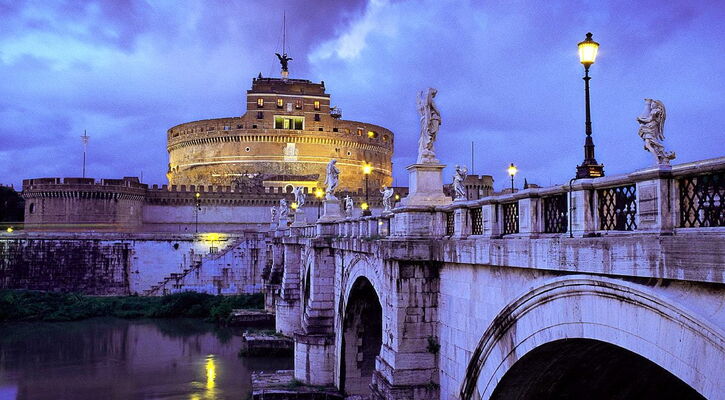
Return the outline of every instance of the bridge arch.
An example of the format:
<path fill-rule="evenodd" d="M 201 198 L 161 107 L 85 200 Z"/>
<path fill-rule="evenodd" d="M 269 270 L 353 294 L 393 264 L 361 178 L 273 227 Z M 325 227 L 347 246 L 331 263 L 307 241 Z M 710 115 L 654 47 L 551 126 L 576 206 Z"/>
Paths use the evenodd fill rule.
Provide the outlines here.
<path fill-rule="evenodd" d="M 612 356 L 616 351 L 626 360 L 636 360 L 644 365 L 661 369 L 672 378 L 680 381 L 695 393 L 708 398 L 717 398 L 725 389 L 720 379 L 725 355 L 725 334 L 685 309 L 671 304 L 633 284 L 601 277 L 571 276 L 551 280 L 529 291 L 504 308 L 486 330 L 472 354 L 460 392 L 461 399 L 483 399 L 496 398 L 517 379 L 517 375 L 526 362 L 541 360 L 549 350 L 548 367 L 556 368 L 553 357 L 564 356 L 561 345 L 573 346 L 575 352 L 592 351 L 595 356 Z"/>

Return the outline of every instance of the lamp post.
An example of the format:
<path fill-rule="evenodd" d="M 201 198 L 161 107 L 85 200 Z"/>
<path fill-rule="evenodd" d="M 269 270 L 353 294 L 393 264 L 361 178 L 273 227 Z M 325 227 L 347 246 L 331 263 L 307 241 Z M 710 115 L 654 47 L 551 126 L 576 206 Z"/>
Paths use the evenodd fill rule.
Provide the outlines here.
<path fill-rule="evenodd" d="M 369 193 L 368 191 L 369 187 L 368 183 L 369 181 L 369 177 L 372 171 L 372 167 L 369 163 L 365 163 L 362 168 L 365 179 L 365 200 L 362 216 L 368 216 L 372 215 L 371 211 L 369 208 Z"/>
<path fill-rule="evenodd" d="M 201 204 L 200 200 L 201 194 L 197 191 L 194 196 L 195 196 L 195 232 L 198 233 L 198 222 L 199 212 L 201 208 Z"/>
<path fill-rule="evenodd" d="M 586 33 L 586 39 L 578 44 L 578 49 L 580 61 L 584 66 L 585 70 L 585 75 L 583 79 L 585 83 L 585 111 L 586 115 L 585 128 L 586 135 L 584 149 L 584 160 L 581 165 L 577 166 L 576 178 L 591 178 L 604 176 L 603 165 L 597 163 L 595 156 L 595 148 L 592 137 L 591 116 L 590 112 L 589 75 L 589 68 L 595 61 L 597 55 L 599 44 L 592 40 L 592 33 Z"/>
<path fill-rule="evenodd" d="M 314 194 L 315 196 L 318 200 L 318 217 L 317 217 L 319 220 L 321 213 L 321 209 L 322 199 L 324 195 L 324 191 L 322 189 L 318 188 L 317 187 Z"/>
<path fill-rule="evenodd" d="M 511 178 L 511 192 L 513 193 L 515 189 L 514 186 L 514 177 L 518 171 L 516 166 L 512 163 L 511 163 L 507 170 Z"/>

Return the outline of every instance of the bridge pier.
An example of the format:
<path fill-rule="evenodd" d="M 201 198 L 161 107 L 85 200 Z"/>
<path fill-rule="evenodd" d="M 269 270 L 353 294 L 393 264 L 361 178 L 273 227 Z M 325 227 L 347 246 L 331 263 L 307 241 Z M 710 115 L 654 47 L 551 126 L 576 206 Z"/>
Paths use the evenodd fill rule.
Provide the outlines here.
<path fill-rule="evenodd" d="M 291 336 L 300 328 L 300 268 L 301 246 L 291 243 L 283 243 L 281 252 L 284 266 L 282 280 L 280 287 L 279 297 L 276 302 L 276 331 L 285 335 Z"/>

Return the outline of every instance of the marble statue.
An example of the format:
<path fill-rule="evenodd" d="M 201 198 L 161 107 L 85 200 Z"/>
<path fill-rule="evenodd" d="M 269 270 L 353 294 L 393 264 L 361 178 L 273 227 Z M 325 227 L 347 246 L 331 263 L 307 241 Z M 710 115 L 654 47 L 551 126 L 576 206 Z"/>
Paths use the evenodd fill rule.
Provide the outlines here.
<path fill-rule="evenodd" d="M 455 169 L 455 173 L 453 177 L 453 186 L 455 194 L 455 201 L 462 201 L 467 200 L 467 195 L 466 190 L 464 186 L 464 181 L 466 178 L 468 172 L 466 166 L 460 166 L 456 165 Z"/>
<path fill-rule="evenodd" d="M 384 209 L 383 212 L 388 212 L 390 211 L 392 207 L 391 203 L 391 199 L 394 193 L 394 189 L 393 188 L 389 188 L 384 186 L 382 190 L 379 191 L 381 192 L 383 199 L 383 205 Z"/>
<path fill-rule="evenodd" d="M 419 92 L 417 101 L 418 111 L 420 115 L 420 122 L 421 126 L 419 142 L 417 164 L 427 163 L 439 164 L 435 156 L 433 147 L 441 122 L 440 112 L 435 104 L 434 99 L 438 91 L 433 88 L 429 88 L 425 91 Z"/>
<path fill-rule="evenodd" d="M 271 222 L 274 223 L 278 222 L 277 215 L 277 208 L 276 206 L 272 206 L 270 210 L 271 214 Z"/>
<path fill-rule="evenodd" d="M 334 194 L 339 182 L 339 176 L 340 172 L 336 165 L 337 159 L 332 159 L 328 164 L 326 170 L 326 177 L 325 181 L 326 189 L 326 200 L 337 200 Z"/>
<path fill-rule="evenodd" d="M 344 198 L 344 213 L 346 217 L 352 217 L 354 203 L 353 205 L 353 200 L 349 195 Z"/>
<path fill-rule="evenodd" d="M 298 186 L 293 188 L 293 193 L 295 197 L 295 201 L 297 204 L 297 209 L 301 209 L 304 204 L 305 204 L 306 196 L 304 192 L 304 188 L 302 186 Z"/>
<path fill-rule="evenodd" d="M 284 199 L 280 199 L 279 206 L 279 215 L 280 219 L 287 218 L 288 212 L 289 210 L 288 205 L 286 199 L 282 198 Z"/>
<path fill-rule="evenodd" d="M 644 99 L 645 103 L 643 114 L 636 118 L 640 125 L 638 134 L 644 141 L 644 148 L 655 156 L 658 165 L 669 165 L 671 160 L 676 158 L 676 153 L 665 151 L 663 143 L 664 137 L 663 131 L 666 114 L 665 108 L 662 102 L 658 100 L 648 99 Z"/>

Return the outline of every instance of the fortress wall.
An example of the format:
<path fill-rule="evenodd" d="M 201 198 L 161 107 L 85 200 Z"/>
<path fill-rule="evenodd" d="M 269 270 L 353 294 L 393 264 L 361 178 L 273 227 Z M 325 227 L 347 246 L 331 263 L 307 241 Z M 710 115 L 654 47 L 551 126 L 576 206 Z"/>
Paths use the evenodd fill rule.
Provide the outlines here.
<path fill-rule="evenodd" d="M 266 261 L 266 246 L 263 237 L 254 234 L 240 235 L 211 234 L 207 233 L 181 235 L 177 234 L 69 233 L 65 234 L 40 232 L 16 232 L 11 235 L 0 234 L 0 288 L 77 292 L 93 295 L 118 295 L 141 294 L 173 274 L 182 274 L 191 267 L 201 262 L 206 264 L 212 247 L 219 253 L 230 250 L 205 273 L 188 273 L 184 281 L 191 288 L 201 276 L 206 280 L 205 291 L 216 294 L 216 290 L 209 289 L 215 284 L 227 288 L 226 294 L 258 292 L 261 284 L 261 271 Z"/>

